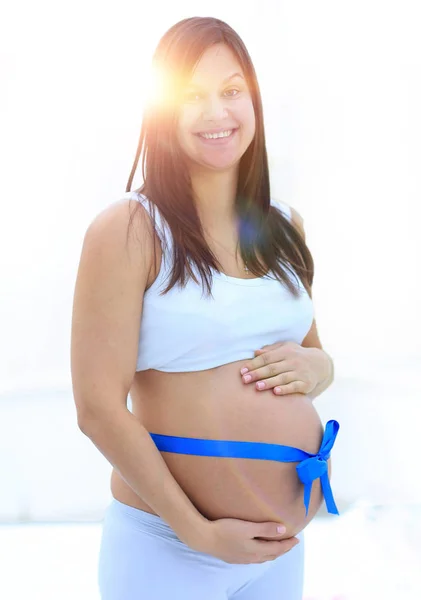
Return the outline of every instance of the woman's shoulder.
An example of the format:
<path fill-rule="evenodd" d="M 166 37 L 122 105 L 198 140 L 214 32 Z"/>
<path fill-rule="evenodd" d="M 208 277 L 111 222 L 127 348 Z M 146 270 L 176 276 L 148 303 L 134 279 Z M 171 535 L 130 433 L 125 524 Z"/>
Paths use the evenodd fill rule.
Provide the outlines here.
<path fill-rule="evenodd" d="M 292 218 L 293 210 L 291 206 L 284 202 L 277 199 L 271 198 L 270 202 L 272 206 L 274 206 L 279 210 L 290 220 L 292 220 Z"/>
<path fill-rule="evenodd" d="M 271 199 L 271 204 L 277 207 L 291 222 L 300 232 L 305 241 L 305 234 L 303 222 L 304 222 L 303 218 L 299 212 L 295 208 L 288 204 L 282 201 Z"/>
<path fill-rule="evenodd" d="M 154 224 L 154 228 L 161 241 L 163 241 L 168 233 L 168 227 L 166 222 L 156 205 L 144 194 L 134 189 L 133 191 L 126 192 L 121 196 L 121 201 L 135 202 L 141 205 L 149 216 L 150 222 Z"/>
<path fill-rule="evenodd" d="M 134 190 L 132 191 L 128 191 L 124 193 L 120 196 L 120 201 L 134 201 L 140 203 L 148 209 L 150 203 L 147 197 L 143 194 L 138 191 Z"/>

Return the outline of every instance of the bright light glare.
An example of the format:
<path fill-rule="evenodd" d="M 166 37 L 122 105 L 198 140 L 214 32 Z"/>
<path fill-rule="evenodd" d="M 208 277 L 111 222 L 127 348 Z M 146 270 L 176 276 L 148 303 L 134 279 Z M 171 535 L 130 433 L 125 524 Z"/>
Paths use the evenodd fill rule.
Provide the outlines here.
<path fill-rule="evenodd" d="M 145 85 L 144 104 L 145 108 L 153 107 L 163 107 L 169 104 L 172 97 L 169 93 L 169 87 L 168 74 L 160 67 L 154 65 L 149 68 L 145 78 Z"/>

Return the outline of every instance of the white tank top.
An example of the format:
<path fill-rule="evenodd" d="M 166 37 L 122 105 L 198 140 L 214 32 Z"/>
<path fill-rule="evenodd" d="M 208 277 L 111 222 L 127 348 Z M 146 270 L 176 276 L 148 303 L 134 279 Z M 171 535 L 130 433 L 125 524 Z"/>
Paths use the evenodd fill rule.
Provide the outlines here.
<path fill-rule="evenodd" d="M 185 372 L 205 370 L 233 362 L 253 358 L 255 350 L 265 345 L 283 341 L 293 341 L 300 344 L 310 329 L 314 314 L 312 301 L 298 278 L 300 296 L 295 298 L 283 283 L 266 276 L 252 279 L 241 279 L 213 271 L 212 297 L 204 294 L 199 277 L 199 285 L 190 278 L 184 288 L 177 283 L 170 291 L 163 295 L 158 295 L 168 284 L 172 258 L 171 245 L 172 241 L 171 230 L 155 206 L 156 233 L 162 242 L 164 233 L 169 246 L 162 245 L 162 258 L 159 274 L 150 288 L 145 291 L 140 331 L 136 371 L 151 369 L 167 372 Z M 138 200 L 150 214 L 148 202 L 145 197 L 136 192 L 127 192 L 123 197 Z M 275 206 L 291 220 L 291 211 L 287 205 L 278 201 L 271 200 L 271 204 Z M 296 284 L 295 279 L 288 272 L 288 277 Z"/>

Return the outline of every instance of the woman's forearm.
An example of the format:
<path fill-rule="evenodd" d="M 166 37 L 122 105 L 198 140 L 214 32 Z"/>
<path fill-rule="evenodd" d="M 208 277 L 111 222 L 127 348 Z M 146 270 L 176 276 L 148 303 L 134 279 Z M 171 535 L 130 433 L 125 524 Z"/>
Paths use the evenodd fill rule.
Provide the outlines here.
<path fill-rule="evenodd" d="M 323 350 L 317 349 L 324 353 L 329 364 L 329 371 L 328 376 L 318 383 L 312 392 L 306 394 L 313 400 L 328 388 L 332 383 L 334 379 L 334 363 L 332 358 Z"/>
<path fill-rule="evenodd" d="M 160 453 L 145 427 L 141 423 L 128 409 L 122 409 L 111 414 L 105 411 L 98 415 L 90 417 L 79 423 L 80 429 L 93 443 L 141 499 L 146 503 L 165 521 L 171 526 L 181 540 L 188 545 L 196 544 L 210 523 L 194 506 L 172 475 Z"/>

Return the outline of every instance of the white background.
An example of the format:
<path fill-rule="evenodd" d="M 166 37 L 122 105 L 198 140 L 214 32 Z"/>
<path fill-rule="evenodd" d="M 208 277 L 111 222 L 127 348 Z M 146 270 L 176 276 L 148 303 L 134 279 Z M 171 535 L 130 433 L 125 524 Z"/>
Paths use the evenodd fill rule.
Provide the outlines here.
<path fill-rule="evenodd" d="M 273 195 L 296 208 L 304 218 L 307 240 L 315 261 L 314 299 L 317 323 L 323 345 L 336 362 L 336 382 L 315 402 L 324 421 L 335 417 L 340 423 L 332 484 L 335 494 L 348 503 L 358 499 L 377 504 L 421 502 L 418 454 L 421 349 L 420 300 L 420 243 L 421 73 L 420 9 L 417 1 L 250 1 L 106 2 L 80 0 L 64 3 L 43 0 L 8 3 L 0 27 L 1 75 L 0 208 L 0 521 L 19 521 L 99 518 L 108 500 L 109 464 L 77 428 L 70 381 L 70 332 L 73 291 L 83 236 L 94 215 L 123 195 L 137 146 L 151 55 L 161 35 L 176 21 L 189 16 L 215 16 L 227 21 L 242 36 L 254 61 L 262 91 Z M 140 168 L 131 188 L 140 184 Z"/>

